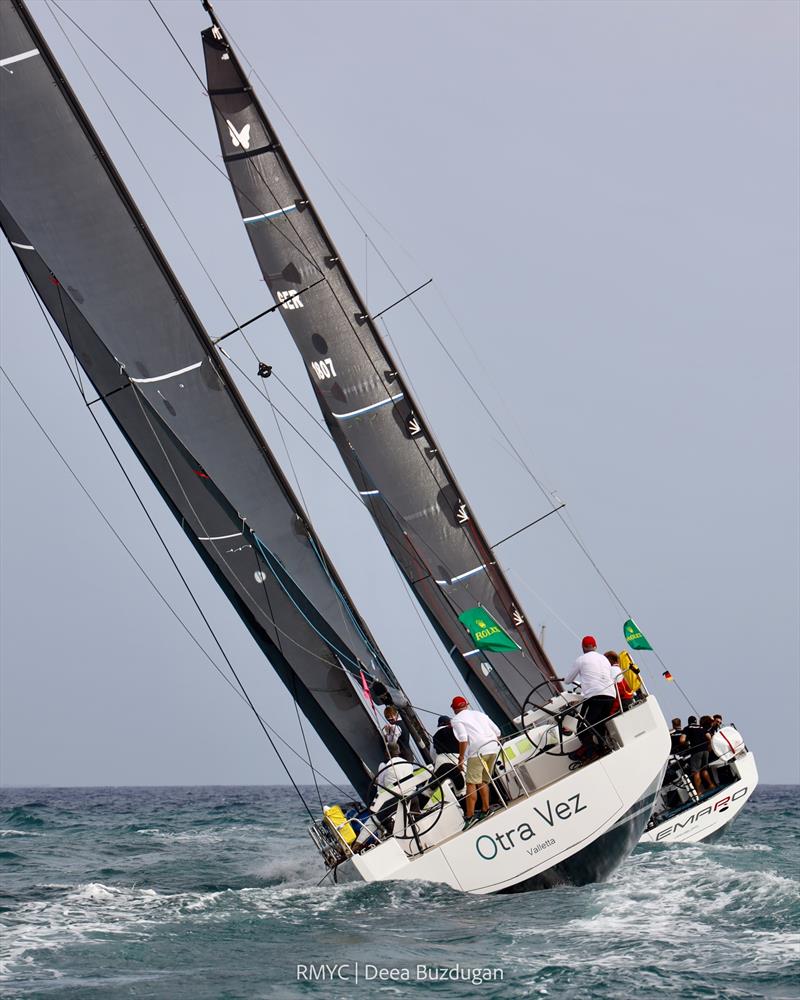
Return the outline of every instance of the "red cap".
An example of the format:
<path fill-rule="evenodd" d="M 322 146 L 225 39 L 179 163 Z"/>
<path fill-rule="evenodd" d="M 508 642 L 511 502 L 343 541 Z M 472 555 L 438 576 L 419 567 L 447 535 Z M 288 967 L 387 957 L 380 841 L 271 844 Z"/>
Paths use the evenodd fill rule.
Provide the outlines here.
<path fill-rule="evenodd" d="M 590 635 L 586 635 L 582 640 L 582 647 L 591 646 L 596 647 L 597 645 L 595 638 Z"/>
<path fill-rule="evenodd" d="M 451 707 L 455 712 L 466 707 L 468 703 L 464 697 L 460 696 L 456 696 L 451 703 Z"/>

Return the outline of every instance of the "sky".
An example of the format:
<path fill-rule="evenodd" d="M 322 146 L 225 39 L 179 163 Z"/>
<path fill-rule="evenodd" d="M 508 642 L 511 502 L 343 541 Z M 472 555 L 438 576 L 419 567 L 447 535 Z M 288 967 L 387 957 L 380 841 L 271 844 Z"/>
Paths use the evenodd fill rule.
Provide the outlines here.
<path fill-rule="evenodd" d="M 373 313 L 433 276 L 414 300 L 470 384 L 408 303 L 386 315 L 387 335 L 490 541 L 502 538 L 549 509 L 540 488 L 518 464 L 477 398 L 489 408 L 548 494 L 555 494 L 600 570 L 700 714 L 720 712 L 742 730 L 765 782 L 798 782 L 798 561 L 799 293 L 798 119 L 800 6 L 792 2 L 592 3 L 264 3 L 218 0 L 216 12 L 255 70 L 258 93 Z M 80 400 L 6 242 L 0 248 L 2 365 L 58 448 L 161 593 L 146 581 L 4 381 L 0 387 L 0 782 L 7 785 L 266 784 L 286 779 L 255 721 L 192 640 L 221 662 L 209 635 Z M 53 6 L 34 0 L 32 12 L 209 332 L 215 336 L 270 305 L 227 183 Z M 415 705 L 439 714 L 456 691 L 439 647 L 418 621 L 408 595 L 365 510 L 286 424 L 244 385 L 243 391 L 355 600 Z M 560 674 L 577 655 L 580 635 L 594 633 L 602 648 L 621 647 L 625 613 L 556 517 L 551 517 L 496 550 Z M 63 0 L 61 6 L 217 164 L 220 156 L 208 103 L 197 80 L 147 2 Z M 303 742 L 289 697 L 106 418 L 100 417 L 262 715 L 295 747 Z M 279 316 L 253 326 L 251 342 L 311 410 L 315 406 L 303 365 Z M 191 64 L 203 75 L 199 32 L 209 24 L 199 2 L 156 2 Z M 277 385 L 269 385 L 274 405 L 345 476 L 335 450 L 314 421 Z M 639 661 L 668 718 L 692 711 L 651 653 Z M 323 775 L 338 781 L 340 772 L 313 736 L 312 757 Z M 245 344 L 230 337 L 228 351 L 245 368 L 255 363 Z M 105 110 L 95 83 L 123 125 L 127 140 Z M 296 765 L 297 781 L 310 782 L 309 768 Z"/>

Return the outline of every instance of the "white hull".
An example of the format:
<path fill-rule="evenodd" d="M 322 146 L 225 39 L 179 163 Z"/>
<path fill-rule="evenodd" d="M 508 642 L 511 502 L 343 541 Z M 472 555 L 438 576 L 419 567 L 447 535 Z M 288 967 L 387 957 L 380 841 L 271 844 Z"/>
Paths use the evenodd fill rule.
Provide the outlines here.
<path fill-rule="evenodd" d="M 434 844 L 424 843 L 424 852 L 411 854 L 409 842 L 392 837 L 372 849 L 347 860 L 336 868 L 337 881 L 356 879 L 371 881 L 416 879 L 446 884 L 457 890 L 478 894 L 528 890 L 562 884 L 585 884 L 606 878 L 632 852 L 649 818 L 662 778 L 669 750 L 668 730 L 656 698 L 650 698 L 607 724 L 620 749 L 573 772 L 568 757 L 542 754 L 517 765 L 516 772 L 526 787 L 520 797 L 466 831 L 460 830 L 463 822 L 458 804 L 450 802 L 451 818 L 442 817 L 452 831 Z M 566 750 L 577 749 L 578 741 L 573 735 L 565 745 Z"/>
<path fill-rule="evenodd" d="M 757 786 L 758 774 L 753 754 L 748 751 L 733 761 L 729 765 L 738 776 L 737 780 L 721 787 L 713 793 L 694 803 L 688 802 L 674 810 L 665 812 L 661 818 L 656 811 L 654 825 L 645 832 L 640 840 L 642 844 L 661 844 L 694 843 L 716 839 L 741 810 Z"/>

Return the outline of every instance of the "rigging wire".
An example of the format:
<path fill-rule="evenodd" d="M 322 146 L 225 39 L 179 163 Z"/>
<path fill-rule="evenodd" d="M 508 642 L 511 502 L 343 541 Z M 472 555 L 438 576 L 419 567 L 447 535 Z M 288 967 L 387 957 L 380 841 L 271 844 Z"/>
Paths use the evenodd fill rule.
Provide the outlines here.
<path fill-rule="evenodd" d="M 340 310 L 344 321 L 348 324 L 352 332 L 352 334 L 360 346 L 364 356 L 368 363 L 373 369 L 377 378 L 376 384 L 381 386 L 389 399 L 391 399 L 391 391 L 389 387 L 384 384 L 383 375 L 378 366 L 370 351 L 362 340 L 361 336 L 353 320 L 353 318 L 348 312 L 343 301 L 342 301 L 330 282 L 328 282 L 328 287 L 335 303 L 336 303 Z M 476 544 L 472 534 L 464 532 L 464 537 L 467 543 L 473 551 L 480 562 L 484 562 L 485 558 L 484 554 Z M 438 490 L 441 488 L 441 484 L 434 471 L 433 467 L 427 461 L 423 461 L 423 467 L 428 474 L 432 478 Z M 359 297 L 357 291 L 345 277 L 345 284 L 351 297 L 355 298 L 357 302 Z M 425 459 L 424 447 L 422 442 L 415 439 L 414 444 L 421 457 Z M 257 165 L 254 166 L 259 176 L 263 180 L 271 194 L 273 194 Z M 269 93 L 268 89 L 264 84 L 257 72 L 258 71 L 253 70 L 254 74 L 265 89 Z M 229 36 L 231 44 L 241 52 L 242 51 L 231 35 Z M 474 524 L 476 534 L 480 537 L 481 533 L 476 524 Z M 489 554 L 492 553 L 487 541 L 485 544 Z M 242 53 L 244 60 L 250 64 L 252 69 L 252 64 Z M 445 472 L 446 479 L 449 480 L 453 477 Z M 307 245 L 301 236 L 300 238 L 305 247 Z M 392 407 L 396 409 L 396 404 L 392 401 Z M 417 406 L 418 411 L 422 414 L 421 407 Z M 212 101 L 212 106 L 216 112 L 216 107 Z M 382 255 L 378 254 L 385 263 L 386 263 Z M 469 590 L 469 585 L 464 585 L 467 590 Z M 353 214 L 351 210 L 347 208 L 351 215 Z M 220 25 L 224 27 L 224 26 L 220 20 Z M 404 293 L 408 290 L 404 288 Z M 445 460 L 440 459 L 441 463 Z M 379 344 L 379 349 L 381 349 L 381 345 Z M 519 673 L 518 667 L 516 671 Z M 492 582 L 493 588 L 495 586 Z M 386 353 L 384 349 L 383 353 Z M 487 570 L 487 576 L 489 571 Z"/>
<path fill-rule="evenodd" d="M 312 249 L 303 238 L 289 214 L 282 208 L 274 221 L 277 225 L 278 218 L 287 223 L 301 243 L 306 251 L 303 255 L 309 264 L 324 278 L 324 272 L 314 258 Z M 175 36 L 169 29 L 156 8 L 153 0 L 149 0 L 150 5 L 156 13 L 159 19 L 166 29 L 173 42 L 201 84 L 204 94 L 211 98 L 202 80 L 197 73 L 188 57 Z M 277 204 L 280 204 L 269 182 L 262 172 L 259 165 L 254 160 L 251 166 Z M 214 101 L 210 100 L 212 111 L 216 117 L 219 113 Z M 281 234 L 283 230 L 277 229 Z"/>
<path fill-rule="evenodd" d="M 0 365 L 0 372 L 40 432 L 79 488 L 150 586 L 189 638 L 224 682 L 243 703 L 247 704 L 245 697 L 203 646 L 124 540 L 44 426 L 4 366 Z M 278 741 L 303 764 L 309 766 L 312 771 L 344 796 L 349 797 L 350 791 L 341 787 L 312 762 L 310 754 L 305 757 L 268 722 L 259 714 L 259 719 L 267 726 Z M 440 712 L 409 703 L 416 712 L 437 716 Z"/>
<path fill-rule="evenodd" d="M 137 84 L 133 80 L 102 48 L 97 42 L 96 42 L 58 5 L 57 0 L 47 0 L 48 4 L 52 3 L 76 28 L 79 32 L 113 64 L 122 74 L 148 101 L 150 103 L 177 129 L 177 131 L 187 139 L 193 147 L 203 155 L 205 159 L 209 161 L 221 175 L 228 179 L 228 175 L 217 167 L 196 143 L 194 143 L 184 131 L 167 115 L 153 99 L 149 97 L 143 89 Z M 209 279 L 210 283 L 216 292 L 229 314 L 234 324 L 238 327 L 239 325 L 228 304 L 222 295 L 219 289 L 210 277 L 205 267 L 199 257 L 195 249 L 189 240 L 187 235 L 175 218 L 175 217 L 166 202 L 162 193 L 142 162 L 139 156 L 117 118 L 113 114 L 113 113 L 109 107 L 109 111 L 123 134 L 126 140 L 133 150 L 142 167 L 164 203 L 176 223 L 176 225 L 192 251 L 194 255 L 198 260 L 202 269 Z M 97 84 L 92 77 L 87 68 L 80 58 L 70 40 L 67 38 L 68 43 L 75 53 L 76 57 L 79 61 L 95 87 L 98 91 L 104 103 L 108 106 Z M 370 358 L 370 362 L 372 363 L 372 359 L 361 341 L 357 330 L 353 327 L 352 320 L 345 313 L 345 317 L 353 330 L 354 333 L 366 355 Z M 246 335 L 242 331 L 242 336 L 244 340 L 254 357 L 258 360 L 258 356 Z M 271 406 L 274 406 L 269 395 L 263 386 L 259 388 L 260 394 L 266 397 Z M 481 554 L 477 550 L 472 539 L 468 535 L 467 538 L 468 542 L 475 552 L 477 557 L 481 558 Z M 435 476 L 432 469 L 429 469 L 426 462 L 426 467 L 438 486 L 438 481 Z M 268 190 L 272 193 L 268 183 L 262 176 L 260 170 L 258 172 Z M 344 312 L 344 307 L 338 298 L 334 293 L 334 298 L 337 303 Z M 515 664 L 511 663 L 512 666 L 516 672 L 522 676 L 521 672 Z M 170 33 L 171 36 L 176 45 L 180 48 L 174 36 Z M 67 37 L 62 26 L 59 24 L 59 28 L 65 35 Z M 305 246 L 306 245 L 302 238 L 297 234 Z M 418 450 L 421 449 L 421 445 L 417 444 Z M 386 502 L 388 507 L 388 502 L 385 497 L 383 502 Z M 224 356 L 230 359 L 230 355 L 226 354 Z M 183 53 L 188 63 L 188 57 Z M 362 502 L 360 496 L 358 496 L 359 502 Z M 398 516 L 395 512 L 393 516 L 397 517 Z M 291 463 L 291 457 L 289 457 L 290 465 Z M 503 657 L 509 662 L 507 657 Z M 252 200 L 248 198 L 251 202 L 253 204 Z M 57 24 L 57 19 L 54 18 Z M 366 231 L 364 236 L 367 236 Z M 421 408 L 419 408 L 421 413 Z"/>
<path fill-rule="evenodd" d="M 373 240 L 333 180 L 312 151 L 282 106 L 277 100 L 241 47 L 225 25 L 224 21 L 217 15 L 217 19 L 231 42 L 236 47 L 253 74 L 269 97 L 360 230 L 376 251 L 389 272 L 403 291 L 408 291 Z M 416 311 L 484 411 L 506 441 L 517 460 L 554 510 L 555 506 L 546 488 L 531 469 L 463 370 L 416 302 L 411 302 Z M 205 152 L 125 71 L 55 0 L 47 0 L 48 4 L 52 3 L 73 25 L 136 89 L 214 168 L 220 175 L 230 180 L 228 176 Z M 558 517 L 583 553 L 608 591 L 627 616 L 632 617 L 625 604 L 604 574 L 573 526 L 569 524 L 562 513 L 558 511 Z M 205 92 L 205 85 L 183 49 L 151 0 L 148 1 Z M 474 349 L 441 291 L 440 296 L 465 341 L 475 355 Z M 385 232 L 394 239 L 390 231 L 363 202 L 359 202 Z M 200 264 L 214 288 L 214 283 L 202 263 Z M 663 659 L 656 653 L 657 660 L 664 666 Z M 257 356 L 245 336 L 253 354 Z M 235 324 L 236 319 L 228 309 Z M 248 198 L 255 208 L 259 207 Z M 404 250 L 413 261 L 413 256 Z M 176 225 L 183 231 L 176 219 Z"/>
<path fill-rule="evenodd" d="M 265 92 L 269 97 L 333 191 L 370 244 L 404 293 L 408 290 L 372 239 L 335 182 L 324 168 L 288 115 L 221 19 L 217 17 L 231 43 L 236 47 Z M 547 502 L 555 509 L 555 505 L 546 488 L 526 462 L 473 384 L 444 343 L 417 303 L 411 302 L 416 311 L 447 357 L 454 366 L 472 394 L 512 450 L 517 460 L 542 493 Z M 577 532 L 560 512 L 559 518 L 594 569 L 600 579 L 627 617 L 631 617 L 629 610 L 598 565 Z M 474 349 L 441 292 L 442 298 L 464 339 L 475 355 Z M 382 222 L 361 203 L 368 212 L 388 235 L 392 235 Z"/>
<path fill-rule="evenodd" d="M 200 84 L 204 92 L 206 91 L 205 84 L 185 52 L 180 45 L 172 31 L 166 22 L 163 18 L 152 0 L 148 0 L 150 6 L 167 32 L 189 67 L 191 71 Z"/>
<path fill-rule="evenodd" d="M 12 378 L 4 367 L 0 364 L 0 372 L 3 376 L 30 417 L 75 482 L 150 586 L 186 634 L 220 677 L 240 700 L 247 704 L 245 697 L 203 646 L 124 540 L 97 502 L 33 410 Z M 270 729 L 275 738 L 280 742 L 303 763 L 312 767 L 325 782 L 333 786 L 344 795 L 350 795 L 347 791 L 341 788 L 300 753 L 257 712 L 261 722 Z"/>
<path fill-rule="evenodd" d="M 59 5 L 58 0 L 46 0 L 48 7 L 55 6 L 59 11 L 73 26 L 137 91 L 212 167 L 220 176 L 229 181 L 228 175 L 178 124 L 106 51 Z M 292 242 L 289 236 L 271 220 L 265 220 L 302 256 L 306 256 L 303 250 Z M 235 192 L 249 202 L 252 207 L 258 211 L 261 207 L 252 200 L 246 192 L 233 185 Z M 73 50 L 80 63 L 81 60 L 63 28 L 50 9 L 51 14 Z M 82 62 L 81 63 L 96 89 L 97 85 Z M 239 326 L 232 313 L 228 310 L 237 327 Z M 310 261 L 315 267 L 317 263 Z"/>
<path fill-rule="evenodd" d="M 286 113 L 274 97 L 255 68 L 235 41 L 232 35 L 225 29 L 227 34 L 231 41 L 239 50 L 255 76 L 289 125 L 292 130 L 317 166 L 362 232 L 365 238 L 365 281 L 368 281 L 368 251 L 371 244 L 386 268 L 403 291 L 407 290 L 382 253 L 371 238 L 364 227 L 338 189 L 336 185 L 324 169 L 319 161 L 314 155 Z M 524 460 L 503 429 L 464 372 L 418 305 L 414 302 L 414 307 L 421 318 L 442 349 L 461 376 L 492 422 L 506 441 L 520 463 L 542 492 L 546 500 L 554 507 L 552 500 L 544 487 Z M 189 246 L 207 278 L 234 322 L 238 327 L 237 321 L 220 290 L 213 280 L 187 235 L 167 203 L 165 198 L 141 159 L 119 121 L 111 110 L 102 93 L 74 48 L 71 42 L 67 37 L 70 46 L 100 95 L 109 112 L 122 132 L 140 164 L 148 177 L 153 184 L 173 220 Z M 48 0 L 48 6 L 51 1 L 59 10 L 93 46 L 97 48 L 115 67 L 170 123 L 198 151 L 208 160 L 220 174 L 230 180 L 226 172 L 221 170 L 172 118 L 167 115 L 146 93 L 112 58 L 109 54 L 82 29 L 80 25 L 63 10 L 55 0 Z M 560 511 L 558 516 L 587 558 L 604 584 L 623 610 L 630 616 L 625 606 L 589 552 L 587 547 L 577 534 L 577 530 L 567 523 Z M 305 500 L 296 470 L 280 424 L 275 413 L 276 408 L 263 384 L 259 390 L 267 399 L 273 411 L 273 416 L 299 492 L 305 506 Z M 154 4 L 153 0 L 149 0 L 149 4 L 186 62 L 195 77 L 206 92 L 205 85 L 182 47 Z M 355 336 L 362 348 L 366 357 L 372 362 L 371 357 L 349 317 L 347 317 Z M 311 250 L 294 225 L 291 219 L 287 220 L 306 251 L 310 254 Z M 246 335 L 242 332 L 243 338 L 254 357 L 258 356 Z M 267 189 L 272 193 L 269 183 L 262 175 L 261 170 L 257 168 L 259 176 Z M 477 556 L 481 558 L 481 553 L 476 549 L 472 538 L 467 537 Z M 331 287 L 331 292 L 342 309 L 343 305 Z M 660 656 L 656 653 L 657 660 L 664 666 Z M 384 225 L 377 220 L 384 230 L 391 235 Z M 431 468 L 431 473 L 438 486 L 438 481 Z M 292 426 L 284 414 L 280 415 Z M 469 343 L 463 330 L 461 330 L 465 340 Z M 309 444 L 306 438 L 300 433 L 302 439 Z M 65 35 L 63 27 L 59 24 L 59 28 Z M 320 270 L 315 261 L 311 260 L 314 265 Z M 323 459 L 328 468 L 333 468 Z M 320 458 L 319 452 L 312 448 Z M 448 311 L 454 316 L 448 305 Z M 283 230 L 277 229 L 284 236 Z M 372 212 L 368 213 L 376 218 Z M 337 478 L 342 479 L 337 473 Z M 417 409 L 421 409 L 418 404 Z"/>
<path fill-rule="evenodd" d="M 93 409 L 89 405 L 79 376 L 75 381 L 84 402 L 85 406 L 151 526 L 219 650 L 238 686 L 260 725 L 302 803 L 313 821 L 314 816 L 257 710 L 211 624 L 199 603 L 188 581 L 178 565 L 167 544 L 137 489 Z M 51 324 L 50 319 L 26 270 L 25 275 L 39 308 L 47 323 L 48 328 L 71 374 L 71 368 Z M 60 284 L 58 284 L 59 298 L 62 308 L 68 341 L 72 347 L 72 339 L 64 307 Z"/>
<path fill-rule="evenodd" d="M 473 552 L 478 561 L 483 565 L 490 587 L 496 592 L 507 593 L 507 598 L 517 604 L 508 582 L 500 569 L 499 579 L 495 579 L 491 567 L 496 567 L 497 563 L 492 558 L 491 548 L 474 518 L 472 518 L 472 530 L 464 532 L 462 536 L 464 542 Z M 340 309 L 343 321 L 349 325 L 353 337 L 360 346 L 365 360 L 375 373 L 376 379 L 375 385 L 380 387 L 386 394 L 393 409 L 397 409 L 389 387 L 384 383 L 382 374 L 371 351 L 364 342 L 343 300 L 337 293 L 333 285 L 329 282 L 329 287 L 333 300 Z M 527 625 L 527 630 L 533 642 L 524 642 L 530 660 L 539 673 L 545 676 L 553 670 L 546 656 L 541 650 L 531 628 Z M 432 464 L 428 462 L 424 442 L 415 438 L 413 442 L 422 460 L 422 468 L 432 479 L 437 490 L 442 489 L 442 483 Z M 366 307 L 345 271 L 341 271 L 348 295 L 358 304 L 362 311 L 367 311 Z M 454 483 L 454 477 L 441 454 L 439 460 L 446 485 Z M 393 370 L 398 367 L 390 355 L 378 336 L 376 345 Z M 527 682 L 528 679 L 518 665 L 508 657 L 503 656 L 506 665 Z M 370 240 L 365 230 L 360 226 L 365 236 L 365 273 L 368 265 L 368 251 Z M 424 422 L 428 423 L 419 404 L 415 402 L 415 409 L 423 418 Z M 470 598 L 470 584 L 462 584 Z M 444 599 L 446 603 L 452 605 L 450 598 L 445 594 Z M 263 81 L 255 71 L 256 78 L 265 86 Z M 430 431 L 426 429 L 426 436 L 431 439 Z M 231 37 L 230 41 L 235 46 L 235 40 Z M 501 680 L 499 672 L 495 679 Z M 385 258 L 379 253 L 385 264 Z M 292 183 L 296 181 L 292 175 Z M 348 211 L 353 214 L 348 205 Z M 313 208 L 312 215 L 316 216 Z M 294 132 L 298 131 L 291 126 Z"/>
<path fill-rule="evenodd" d="M 256 360 L 260 360 L 249 339 L 244 333 L 228 302 L 215 282 L 196 249 L 178 220 L 153 176 L 147 168 L 121 123 L 112 110 L 105 97 L 58 20 L 50 11 L 81 66 L 97 91 L 110 114 L 182 236 L 229 316 L 235 327 L 239 329 L 245 342 Z M 217 167 L 189 137 L 122 69 L 58 4 L 55 0 L 47 0 L 54 4 L 70 21 L 136 88 L 149 102 L 161 112 L 178 132 L 188 140 L 195 149 L 203 154 L 227 181 L 229 175 Z M 256 387 L 259 394 L 264 396 L 271 407 L 273 419 L 284 449 L 299 494 L 304 507 L 308 508 L 292 455 L 286 443 L 282 428 L 277 418 L 274 405 L 270 394 L 263 381 Z M 151 1 L 151 5 L 202 86 L 202 81 L 194 69 L 188 57 Z M 271 188 L 259 169 L 258 173 L 268 190 L 272 193 Z M 345 609 L 340 606 L 339 611 L 342 621 L 346 621 Z M 295 229 L 296 234 L 310 255 L 310 250 Z M 231 357 L 223 351 L 226 357 Z M 317 264 L 309 257 L 312 263 Z"/>
<path fill-rule="evenodd" d="M 195 248 L 189 239 L 187 234 L 178 221 L 153 177 L 146 167 L 118 118 L 114 114 L 100 89 L 85 64 L 81 59 L 74 46 L 55 16 L 50 12 L 59 28 L 64 35 L 73 52 L 95 88 L 98 92 L 102 100 L 143 169 L 148 178 L 155 189 L 184 239 L 192 252 L 229 315 L 233 323 L 238 327 L 240 327 L 236 318 L 218 286 L 214 282 Z M 128 80 L 136 86 L 137 90 L 145 96 L 147 96 L 142 89 L 137 86 L 132 80 L 104 51 L 100 46 L 83 31 L 80 27 L 58 4 L 55 0 L 47 0 L 48 4 L 52 2 L 89 41 L 111 61 L 114 66 L 119 69 Z M 263 385 L 258 387 L 260 394 L 264 395 L 274 411 L 274 405 L 268 393 Z M 246 335 L 242 334 L 245 341 L 248 345 L 255 358 L 258 357 Z M 184 137 L 189 138 L 174 122 L 165 115 Z M 278 423 L 277 418 L 273 411 L 273 415 L 281 437 L 283 441 L 282 431 Z M 290 454 L 287 448 L 287 454 L 290 465 L 294 473 L 294 465 Z M 302 491 L 300 487 L 299 481 L 296 482 L 302 498 Z M 149 102 L 158 108 L 154 101 L 148 97 Z M 344 621 L 344 609 L 340 609 L 340 613 Z M 227 174 L 219 170 L 223 177 L 227 178 Z M 202 152 L 196 144 L 192 143 L 195 148 Z M 350 657 L 345 656 L 345 659 L 353 662 Z M 180 47 L 172 34 L 173 41 Z M 230 359 L 230 355 L 224 355 Z M 297 480 L 297 476 L 295 471 L 295 479 Z M 285 636 L 291 640 L 291 636 Z"/>

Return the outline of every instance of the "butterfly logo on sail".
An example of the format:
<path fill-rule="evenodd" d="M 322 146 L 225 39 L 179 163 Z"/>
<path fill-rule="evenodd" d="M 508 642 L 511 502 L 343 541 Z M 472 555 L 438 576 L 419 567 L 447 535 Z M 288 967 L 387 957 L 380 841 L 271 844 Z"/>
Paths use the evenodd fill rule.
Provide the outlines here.
<path fill-rule="evenodd" d="M 231 121 L 226 119 L 226 123 L 229 129 L 230 136 L 234 147 L 241 146 L 244 150 L 248 150 L 250 146 L 250 123 L 244 125 L 240 131 L 235 128 Z"/>

